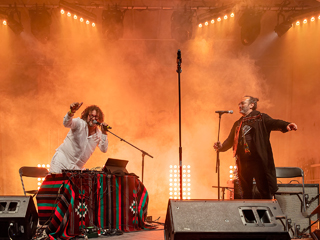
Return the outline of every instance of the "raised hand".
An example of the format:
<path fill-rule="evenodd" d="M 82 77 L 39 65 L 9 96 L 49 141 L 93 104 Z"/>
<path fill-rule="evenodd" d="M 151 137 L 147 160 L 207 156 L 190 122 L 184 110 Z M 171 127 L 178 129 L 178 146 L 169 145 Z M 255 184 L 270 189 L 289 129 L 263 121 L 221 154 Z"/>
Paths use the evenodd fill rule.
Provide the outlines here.
<path fill-rule="evenodd" d="M 82 106 L 83 102 L 79 103 L 80 102 L 75 102 L 70 105 L 70 110 L 73 115 L 81 106 Z"/>

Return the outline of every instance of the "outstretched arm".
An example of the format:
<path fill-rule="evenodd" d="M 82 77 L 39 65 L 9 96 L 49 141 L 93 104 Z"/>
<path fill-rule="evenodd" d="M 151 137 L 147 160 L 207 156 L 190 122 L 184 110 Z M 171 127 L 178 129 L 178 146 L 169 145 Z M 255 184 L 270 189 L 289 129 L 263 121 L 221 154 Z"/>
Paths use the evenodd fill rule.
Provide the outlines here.
<path fill-rule="evenodd" d="M 73 120 L 72 116 L 73 117 L 75 112 L 81 107 L 83 103 L 81 103 L 75 102 L 70 105 L 70 109 L 66 115 L 65 116 L 63 121 L 63 125 L 66 127 L 74 129 L 76 126 L 74 122 L 73 124 L 72 118 Z"/>

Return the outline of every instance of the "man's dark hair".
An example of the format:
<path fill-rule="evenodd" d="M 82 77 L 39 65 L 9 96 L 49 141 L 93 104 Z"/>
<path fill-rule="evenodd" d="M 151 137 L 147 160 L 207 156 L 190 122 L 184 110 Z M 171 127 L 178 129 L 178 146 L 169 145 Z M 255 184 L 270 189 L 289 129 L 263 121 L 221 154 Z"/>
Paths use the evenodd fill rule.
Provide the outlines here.
<path fill-rule="evenodd" d="M 90 112 L 93 112 L 91 111 L 96 110 L 97 114 L 98 116 L 99 114 L 99 118 L 98 120 L 101 124 L 104 120 L 104 115 L 102 111 L 99 107 L 95 105 L 90 105 L 92 106 L 89 106 L 85 109 L 84 110 L 81 114 L 81 119 L 84 119 L 82 120 L 87 121 L 87 118 Z"/>
<path fill-rule="evenodd" d="M 252 110 L 256 110 L 257 108 L 257 103 L 259 100 L 260 99 L 251 96 L 245 95 L 247 96 L 244 96 L 249 98 L 249 104 L 252 104 L 253 102 L 254 105 L 252 109 Z"/>

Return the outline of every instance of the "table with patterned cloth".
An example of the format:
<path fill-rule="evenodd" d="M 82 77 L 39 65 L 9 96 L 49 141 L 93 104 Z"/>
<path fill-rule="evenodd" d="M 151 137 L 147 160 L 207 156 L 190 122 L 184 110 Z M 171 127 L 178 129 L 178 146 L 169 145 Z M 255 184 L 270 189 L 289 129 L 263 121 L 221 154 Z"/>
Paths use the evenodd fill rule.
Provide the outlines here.
<path fill-rule="evenodd" d="M 40 224 L 47 224 L 53 238 L 70 238 L 81 234 L 84 228 L 93 226 L 98 229 L 121 230 L 125 232 L 136 231 L 143 229 L 148 229 L 144 222 L 147 215 L 148 201 L 148 193 L 146 189 L 136 176 L 130 175 L 118 176 L 101 172 L 92 171 L 82 172 L 68 172 L 68 173 L 48 175 L 42 184 L 37 196 L 38 211 Z"/>

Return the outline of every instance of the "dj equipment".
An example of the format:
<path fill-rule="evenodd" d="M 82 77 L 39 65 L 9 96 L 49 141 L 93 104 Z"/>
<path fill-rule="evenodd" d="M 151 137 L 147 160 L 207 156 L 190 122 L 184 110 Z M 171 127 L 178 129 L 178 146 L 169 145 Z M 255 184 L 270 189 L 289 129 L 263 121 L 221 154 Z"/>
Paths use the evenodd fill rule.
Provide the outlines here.
<path fill-rule="evenodd" d="M 128 173 L 126 166 L 128 162 L 128 160 L 124 160 L 111 158 L 108 158 L 102 170 L 105 172 L 109 173 L 113 173 L 119 170 L 125 173 Z"/>
<path fill-rule="evenodd" d="M 194 240 L 217 239 L 237 239 L 243 240 L 247 239 L 290 240 L 289 234 L 284 228 L 286 221 L 277 200 L 227 200 L 223 201 L 213 200 L 169 200 L 165 224 L 165 240 Z"/>
<path fill-rule="evenodd" d="M 31 239 L 35 233 L 37 226 L 38 220 L 38 216 L 33 200 L 31 196 L 0 196 L 0 239 L 24 239 Z"/>

